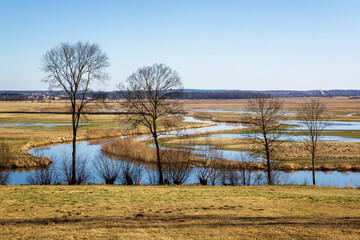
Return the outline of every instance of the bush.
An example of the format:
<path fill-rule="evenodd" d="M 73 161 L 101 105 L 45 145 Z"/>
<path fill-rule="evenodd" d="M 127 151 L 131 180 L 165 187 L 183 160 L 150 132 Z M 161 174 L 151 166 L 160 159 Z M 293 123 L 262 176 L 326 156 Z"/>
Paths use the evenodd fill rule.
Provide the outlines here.
<path fill-rule="evenodd" d="M 90 179 L 91 175 L 87 165 L 88 162 L 86 158 L 79 156 L 76 161 L 76 184 L 81 184 L 88 183 Z M 60 168 L 64 177 L 64 181 L 68 184 L 71 184 L 72 176 L 72 159 L 65 156 L 64 157 L 62 161 L 62 165 Z"/>
<path fill-rule="evenodd" d="M 7 185 L 8 183 L 10 173 L 2 169 L 0 169 L 0 185 Z"/>
<path fill-rule="evenodd" d="M 190 174 L 192 170 L 191 159 L 192 159 L 192 155 L 190 151 L 180 150 L 163 150 L 161 151 L 162 159 L 163 159 L 165 163 L 163 164 L 164 182 L 165 182 L 169 184 L 175 184 L 177 185 L 182 184 L 186 181 Z"/>
<path fill-rule="evenodd" d="M 106 184 L 114 184 L 117 179 L 119 176 L 122 169 L 121 164 L 121 162 L 117 160 L 109 158 L 103 155 L 99 155 L 93 162 L 93 165 L 98 175 L 104 180 Z"/>
<path fill-rule="evenodd" d="M 121 165 L 121 170 L 122 174 L 120 176 L 120 180 L 121 184 L 128 185 L 137 185 L 141 183 L 141 180 L 143 171 L 143 167 L 139 165 L 134 164 L 127 162 L 122 161 L 120 167 Z"/>
<path fill-rule="evenodd" d="M 27 180 L 28 184 L 35 185 L 48 185 L 55 184 L 57 181 L 57 174 L 54 166 L 53 165 L 46 169 L 35 170 L 32 174 L 28 176 Z"/>

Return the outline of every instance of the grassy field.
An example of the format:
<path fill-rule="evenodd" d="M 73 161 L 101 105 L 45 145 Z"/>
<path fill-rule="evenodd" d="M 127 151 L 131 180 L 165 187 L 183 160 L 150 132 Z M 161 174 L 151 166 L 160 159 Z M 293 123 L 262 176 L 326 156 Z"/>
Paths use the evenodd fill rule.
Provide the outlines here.
<path fill-rule="evenodd" d="M 90 186 L 0 186 L 0 239 L 143 239 L 265 239 L 359 239 L 360 231 L 360 190 L 302 186 L 268 186 L 234 187 L 165 186 Z"/>
<path fill-rule="evenodd" d="M 219 100 L 184 100 L 184 107 L 191 112 L 193 111 L 202 112 L 195 115 L 199 116 L 202 114 L 206 117 L 210 116 L 214 121 L 224 119 L 224 113 L 212 112 L 203 112 L 204 109 L 208 109 L 225 111 L 244 110 L 248 103 L 248 99 L 226 100 L 219 99 Z M 327 107 L 329 114 L 331 114 L 331 120 L 344 121 L 360 121 L 360 99 L 350 99 L 346 97 L 335 97 L 333 98 L 320 98 L 321 101 L 324 102 Z M 284 109 L 293 113 L 300 107 L 302 103 L 309 100 L 308 98 L 287 98 L 283 99 Z M 225 114 L 233 120 L 241 119 L 241 114 L 231 113 L 230 112 Z M 296 115 L 289 115 L 288 118 L 291 119 L 296 119 Z"/>
<path fill-rule="evenodd" d="M 229 111 L 234 110 L 241 110 L 245 108 L 248 103 L 248 99 L 220 99 L 214 100 L 206 99 L 204 100 L 184 100 L 184 107 L 191 109 L 216 109 Z M 346 97 L 336 97 L 332 98 L 318 98 L 325 103 L 330 113 L 345 115 L 351 113 L 355 113 L 359 111 L 360 99 L 350 99 Z M 296 111 L 298 108 L 304 101 L 309 100 L 308 98 L 286 98 L 282 100 L 284 104 L 284 109 L 290 111 Z"/>

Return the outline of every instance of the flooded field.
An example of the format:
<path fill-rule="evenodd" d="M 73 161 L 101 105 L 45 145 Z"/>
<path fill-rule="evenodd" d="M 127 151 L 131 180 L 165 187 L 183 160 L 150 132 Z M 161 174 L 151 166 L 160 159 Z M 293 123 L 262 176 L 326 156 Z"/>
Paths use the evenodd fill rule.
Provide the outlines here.
<path fill-rule="evenodd" d="M 318 185 L 325 186 L 333 186 L 344 187 L 348 185 L 360 186 L 360 173 L 356 172 L 343 172 L 333 171 L 329 172 L 317 171 L 316 176 Z M 102 156 L 101 149 L 102 144 L 111 140 L 107 140 L 95 143 L 87 141 L 77 143 L 77 152 L 79 157 L 87 159 L 87 166 L 88 170 L 91 174 L 91 183 L 103 183 L 102 179 L 97 175 L 93 165 L 94 161 Z M 37 156 L 46 156 L 52 158 L 53 162 L 52 166 L 59 170 L 64 159 L 71 159 L 71 152 L 72 148 L 71 144 L 60 144 L 50 146 L 30 149 L 30 153 Z M 185 121 L 207 123 L 213 124 L 213 126 L 175 131 L 169 133 L 164 136 L 175 136 L 187 134 L 193 134 L 210 131 L 240 129 L 245 127 L 241 124 L 236 124 L 216 123 L 209 120 L 201 120 L 190 117 L 185 117 Z M 311 184 L 311 171 L 283 172 L 277 171 L 275 175 L 277 178 L 276 182 L 279 184 Z M 241 179 L 241 176 L 247 176 L 247 182 L 238 184 L 257 185 L 266 184 L 266 177 L 264 172 L 255 172 L 243 171 L 234 173 Z M 260 162 L 265 160 L 259 157 L 251 157 L 250 152 L 243 152 L 224 150 L 216 150 L 216 153 L 220 155 L 227 160 L 237 161 L 244 156 L 251 158 L 251 161 Z M 28 184 L 27 180 L 36 170 L 30 171 L 12 171 L 10 175 L 10 182 L 13 184 Z M 151 168 L 144 166 L 138 166 L 142 168 L 141 180 L 141 184 L 151 184 L 151 178 L 157 171 Z M 244 138 L 248 135 L 242 134 L 210 134 L 205 136 L 207 138 Z M 350 122 L 352 123 L 337 123 L 333 125 L 333 129 L 343 129 L 358 128 L 360 123 Z M 185 183 L 190 184 L 195 184 L 199 183 L 199 179 L 197 175 L 198 170 L 195 166 L 192 170 Z M 324 136 L 323 141 L 359 141 L 357 139 L 333 136 Z M 290 141 L 302 141 L 304 136 L 298 136 L 284 135 L 283 138 Z M 193 153 L 200 154 L 204 148 L 211 148 L 211 146 L 191 146 Z M 141 136 L 137 139 L 142 140 L 149 138 L 149 136 Z M 226 184 L 219 179 L 216 183 L 217 185 Z M 294 124 L 300 125 L 300 122 L 294 122 Z"/>

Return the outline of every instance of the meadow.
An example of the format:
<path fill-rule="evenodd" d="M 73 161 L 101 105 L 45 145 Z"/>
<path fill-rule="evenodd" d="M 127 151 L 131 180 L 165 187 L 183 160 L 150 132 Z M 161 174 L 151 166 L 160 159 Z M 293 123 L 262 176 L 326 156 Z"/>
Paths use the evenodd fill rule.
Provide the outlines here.
<path fill-rule="evenodd" d="M 7 239 L 147 239 L 151 238 L 164 239 L 284 239 L 358 239 L 360 232 L 360 195 L 358 189 L 342 189 L 330 187 L 290 186 L 215 187 L 197 186 L 110 186 L 102 185 L 58 186 L 0 186 L 0 239 Z"/>

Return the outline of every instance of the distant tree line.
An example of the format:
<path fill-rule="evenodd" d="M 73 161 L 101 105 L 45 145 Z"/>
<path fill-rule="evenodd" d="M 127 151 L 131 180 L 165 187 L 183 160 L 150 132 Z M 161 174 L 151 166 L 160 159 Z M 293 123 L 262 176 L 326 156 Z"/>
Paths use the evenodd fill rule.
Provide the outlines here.
<path fill-rule="evenodd" d="M 332 90 L 324 91 L 320 90 L 300 91 L 287 91 L 283 90 L 275 91 L 254 91 L 224 90 L 186 90 L 186 88 L 182 94 L 172 96 L 172 98 L 179 99 L 248 99 L 255 98 L 260 93 L 267 97 L 291 98 L 292 97 L 333 97 L 340 96 L 352 98 L 360 98 L 360 90 Z M 34 101 L 43 100 L 44 96 L 53 98 L 58 97 L 58 99 L 67 99 L 66 93 L 63 91 L 41 91 L 43 95 L 39 95 L 40 91 L 5 91 L 0 91 L 0 101 Z M 86 97 L 91 98 L 97 98 L 114 100 L 123 98 L 123 93 L 120 91 L 94 92 L 86 93 Z M 82 95 L 81 90 L 78 95 Z"/>
<path fill-rule="evenodd" d="M 21 93 L 1 93 L 0 96 L 0 100 L 3 101 L 24 101 L 29 100 L 30 96 L 25 95 Z"/>

